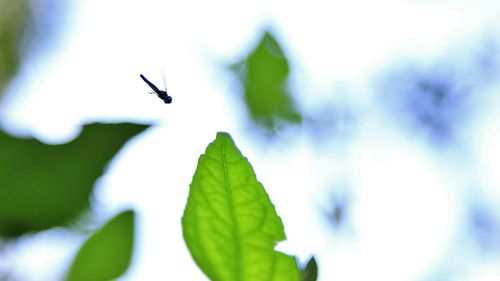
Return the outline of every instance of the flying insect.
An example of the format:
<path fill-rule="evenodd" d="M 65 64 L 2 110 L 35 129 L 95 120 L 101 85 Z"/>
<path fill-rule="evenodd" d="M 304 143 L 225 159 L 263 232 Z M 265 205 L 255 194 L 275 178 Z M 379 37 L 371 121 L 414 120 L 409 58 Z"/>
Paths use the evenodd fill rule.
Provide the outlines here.
<path fill-rule="evenodd" d="M 142 79 L 154 92 L 150 92 L 151 94 L 155 94 L 162 100 L 167 104 L 170 104 L 172 101 L 172 97 L 168 95 L 166 89 L 165 90 L 161 90 L 148 80 L 144 75 L 140 74 L 140 76 Z"/>

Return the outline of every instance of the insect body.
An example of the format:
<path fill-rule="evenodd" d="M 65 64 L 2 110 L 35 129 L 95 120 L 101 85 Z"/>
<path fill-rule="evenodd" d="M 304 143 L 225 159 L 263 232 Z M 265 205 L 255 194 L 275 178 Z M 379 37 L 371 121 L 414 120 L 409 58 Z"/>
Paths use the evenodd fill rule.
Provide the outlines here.
<path fill-rule="evenodd" d="M 161 90 L 158 88 L 146 78 L 145 77 L 144 75 L 140 74 L 140 76 L 144 81 L 147 84 L 152 88 L 154 92 L 150 92 L 153 94 L 153 93 L 155 94 L 162 100 L 166 103 L 169 104 L 172 102 L 172 97 L 167 94 L 166 89 L 165 91 Z"/>

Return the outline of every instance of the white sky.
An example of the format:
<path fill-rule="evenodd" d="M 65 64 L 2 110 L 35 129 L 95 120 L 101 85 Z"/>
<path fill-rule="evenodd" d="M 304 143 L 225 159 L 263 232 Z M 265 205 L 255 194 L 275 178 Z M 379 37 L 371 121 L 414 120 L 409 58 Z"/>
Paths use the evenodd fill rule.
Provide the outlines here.
<path fill-rule="evenodd" d="M 492 153 L 500 147 L 500 127 L 491 122 L 469 144 L 476 149 L 477 163 L 483 170 L 457 174 L 454 167 L 443 167 L 423 140 L 411 140 L 387 122 L 373 106 L 369 79 L 386 64 L 410 57 L 426 59 L 447 53 L 455 43 L 481 39 L 482 28 L 491 26 L 498 17 L 499 6 L 487 1 L 477 1 L 473 7 L 464 2 L 404 1 L 313 1 L 294 3 L 287 1 L 106 1 L 88 0 L 77 3 L 60 42 L 49 48 L 48 56 L 38 57 L 25 66 L 18 81 L 11 88 L 11 98 L 6 99 L 3 126 L 13 133 L 36 136 L 52 144 L 74 138 L 83 122 L 108 121 L 154 122 L 158 125 L 132 141 L 113 161 L 108 173 L 98 181 L 97 196 L 101 212 L 108 218 L 130 205 L 138 212 L 138 244 L 133 266 L 122 280 L 206 280 L 191 259 L 182 239 L 180 220 L 197 159 L 218 131 L 229 131 L 244 155 L 248 157 L 284 222 L 288 240 L 279 248 L 304 260 L 311 254 L 317 255 L 321 280 L 420 280 L 433 272 L 464 238 L 457 234 L 464 227 L 462 201 L 468 181 L 479 174 L 487 187 L 499 187 L 500 178 L 494 169 L 499 163 Z M 305 94 L 297 98 L 306 106 L 330 99 L 337 82 L 347 84 L 352 95 L 348 99 L 361 110 L 358 132 L 340 155 L 332 147 L 320 152 L 300 135 L 285 144 L 262 149 L 246 130 L 244 107 L 238 103 L 237 92 L 224 67 L 242 58 L 253 46 L 264 26 L 271 26 L 291 59 L 295 90 Z M 22 280 L 54 280 L 78 246 L 76 238 L 62 234 L 55 236 L 45 232 L 40 240 L 26 238 L 8 251 L 3 263 L 13 267 Z M 347 233 L 331 232 L 319 215 L 318 205 L 326 204 L 326 187 L 332 185 L 332 175 L 350 175 L 354 187 L 355 205 Z M 493 263 L 477 263 L 475 249 L 468 252 L 472 262 L 457 258 L 448 263 L 459 267 L 457 280 L 500 280 L 500 273 Z M 174 103 L 167 105 L 146 92 L 150 91 L 139 77 L 140 72 L 161 86 L 163 72 Z M 498 117 L 491 105 L 477 124 L 482 125 Z M 500 201 L 499 190 L 492 188 L 485 193 Z"/>

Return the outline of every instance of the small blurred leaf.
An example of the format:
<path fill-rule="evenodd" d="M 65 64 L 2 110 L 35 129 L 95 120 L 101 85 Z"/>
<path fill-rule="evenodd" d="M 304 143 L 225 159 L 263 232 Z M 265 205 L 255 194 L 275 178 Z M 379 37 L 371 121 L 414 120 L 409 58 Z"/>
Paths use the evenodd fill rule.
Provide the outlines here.
<path fill-rule="evenodd" d="M 317 264 L 314 257 L 311 257 L 308 262 L 305 268 L 301 270 L 302 274 L 302 281 L 316 281 L 318 276 L 318 269 Z"/>
<path fill-rule="evenodd" d="M 244 90 L 244 98 L 251 116 L 256 123 L 264 126 L 269 130 L 275 130 L 278 123 L 300 123 L 302 118 L 299 112 L 294 108 L 290 94 L 287 85 L 287 81 L 289 74 L 289 65 L 287 60 L 281 47 L 275 38 L 267 31 L 263 36 L 258 45 L 247 58 L 230 66 L 231 70 L 237 74 Z"/>
<path fill-rule="evenodd" d="M 84 126 L 80 136 L 67 144 L 57 145 L 46 145 L 34 139 L 21 139 L 10 136 L 0 131 L 0 236 L 9 237 L 16 237 L 28 232 L 44 230 L 52 227 L 64 225 L 72 221 L 89 207 L 89 198 L 95 182 L 102 174 L 108 162 L 121 148 L 127 140 L 145 130 L 149 126 L 127 123 L 120 124 L 92 124 Z"/>
<path fill-rule="evenodd" d="M 133 211 L 129 210 L 116 216 L 86 240 L 74 260 L 66 280 L 69 281 L 85 281 L 89 280 L 96 281 L 105 281 L 117 278 L 123 274 L 129 266 L 131 260 L 134 242 L 134 219 L 135 215 Z"/>
<path fill-rule="evenodd" d="M 1 95 L 7 83 L 18 70 L 20 65 L 21 44 L 27 28 L 26 28 L 31 16 L 29 1 L 25 0 L 0 0 L 0 95 Z"/>
<path fill-rule="evenodd" d="M 208 145 L 204 155 L 201 155 L 190 187 L 189 196 L 182 220 L 184 238 L 193 258 L 204 273 L 212 280 L 242 281 L 259 280 L 284 280 L 289 281 L 300 280 L 300 273 L 295 258 L 274 250 L 276 243 L 286 239 L 282 222 L 261 183 L 257 181 L 256 176 L 250 164 L 237 148 L 229 134 L 225 133 L 218 133 L 215 141 Z"/>

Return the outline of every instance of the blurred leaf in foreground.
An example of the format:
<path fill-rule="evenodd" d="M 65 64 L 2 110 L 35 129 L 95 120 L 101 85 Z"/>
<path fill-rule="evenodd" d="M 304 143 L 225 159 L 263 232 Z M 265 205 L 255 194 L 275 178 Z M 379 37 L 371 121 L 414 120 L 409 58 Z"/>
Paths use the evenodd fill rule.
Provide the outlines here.
<path fill-rule="evenodd" d="M 299 123 L 303 120 L 300 114 L 294 107 L 287 85 L 287 79 L 289 75 L 289 66 L 288 61 L 280 45 L 271 33 L 266 32 L 263 36 L 255 49 L 244 60 L 232 65 L 231 68 L 238 76 L 244 90 L 244 97 L 247 107 L 252 118 L 257 124 L 262 125 L 269 130 L 275 130 L 278 124 L 294 124 Z"/>
<path fill-rule="evenodd" d="M 1 95 L 6 85 L 6 84 L 19 69 L 21 59 L 20 57 L 22 41 L 27 29 L 27 25 L 30 19 L 30 1 L 24 0 L 0 0 L 0 93 Z"/>
<path fill-rule="evenodd" d="M 96 281 L 105 281 L 117 278 L 123 274 L 129 266 L 132 256 L 134 241 L 134 221 L 135 215 L 133 211 L 129 210 L 116 216 L 86 240 L 74 260 L 66 280 L 69 281 L 85 281 L 89 280 Z"/>
<path fill-rule="evenodd" d="M 102 174 L 108 162 L 121 148 L 126 141 L 145 130 L 149 126 L 128 123 L 114 124 L 97 124 L 85 125 L 80 135 L 70 143 L 59 145 L 46 145 L 34 139 L 21 139 L 10 136 L 0 131 L 0 236 L 7 237 L 16 237 L 28 232 L 44 230 L 52 227 L 65 225 L 76 218 L 89 207 L 89 198 L 95 182 Z"/>
<path fill-rule="evenodd" d="M 300 272 L 295 258 L 274 250 L 276 243 L 286 239 L 282 222 L 261 183 L 257 181 L 256 176 L 251 165 L 238 149 L 228 133 L 218 133 L 215 141 L 208 145 L 204 155 L 201 155 L 190 187 L 189 196 L 182 220 L 184 238 L 193 258 L 204 273 L 212 280 L 242 281 L 259 280 L 300 280 Z"/>
<path fill-rule="evenodd" d="M 318 276 L 318 267 L 315 259 L 314 256 L 310 258 L 305 268 L 301 270 L 302 274 L 302 278 L 301 281 L 316 281 Z"/>

